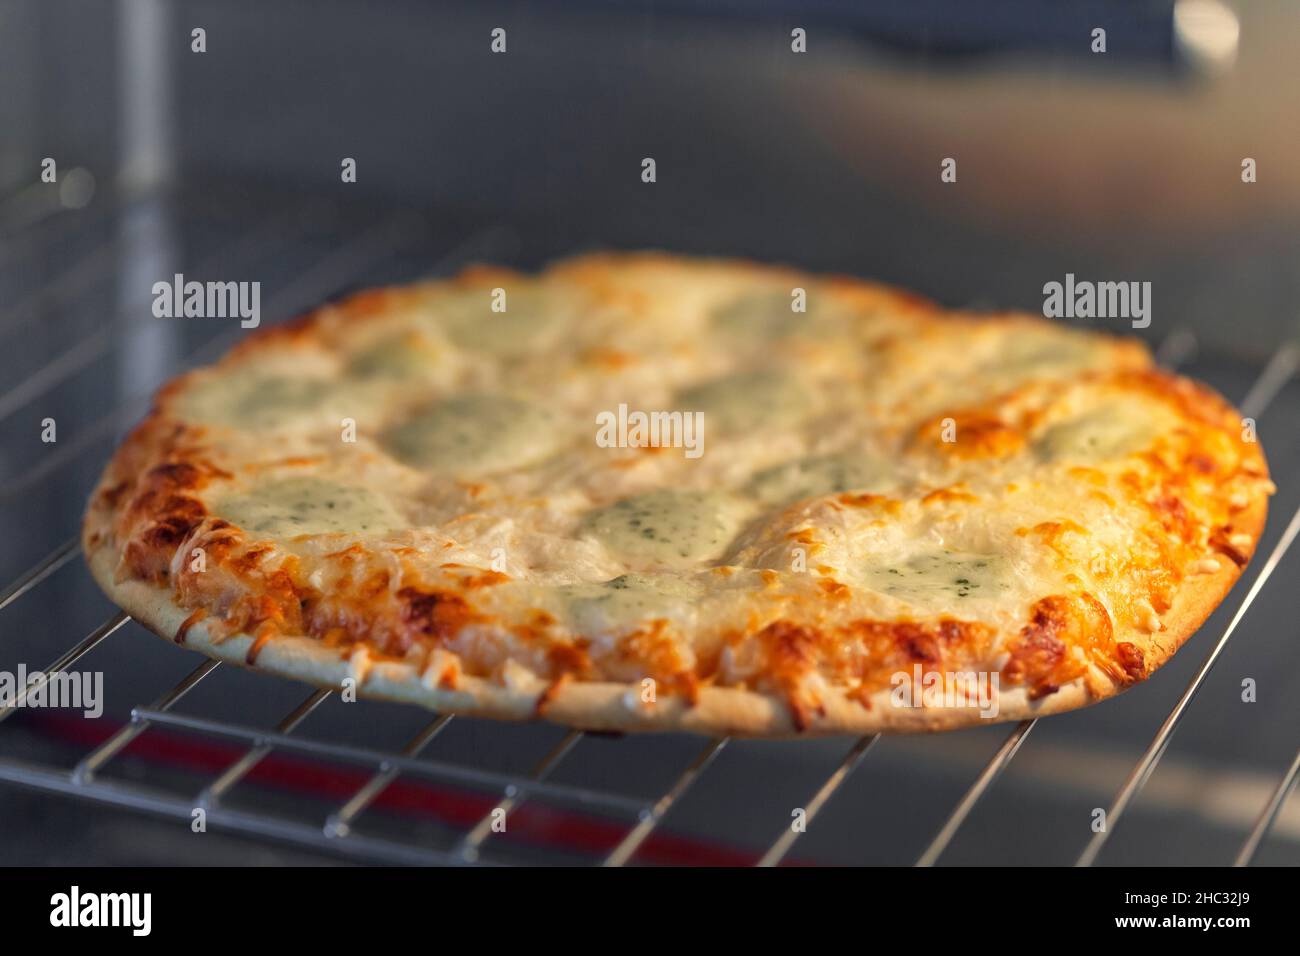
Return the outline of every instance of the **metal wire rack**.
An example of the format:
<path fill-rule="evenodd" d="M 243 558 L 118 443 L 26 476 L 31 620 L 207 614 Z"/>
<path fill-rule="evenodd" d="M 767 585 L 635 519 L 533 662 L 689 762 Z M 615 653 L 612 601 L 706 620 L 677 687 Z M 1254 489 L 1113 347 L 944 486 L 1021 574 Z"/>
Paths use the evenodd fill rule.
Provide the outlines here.
<path fill-rule="evenodd" d="M 527 803 L 562 807 L 614 821 L 620 835 L 594 859 L 610 867 L 632 863 L 692 788 L 700 786 L 729 740 L 704 740 L 680 772 L 668 778 L 655 796 L 634 797 L 598 787 L 556 783 L 551 776 L 588 734 L 569 731 L 527 772 L 503 772 L 425 756 L 424 750 L 461 717 L 436 715 L 400 748 L 388 750 L 297 735 L 300 725 L 334 694 L 315 689 L 272 727 L 253 726 L 181 712 L 176 706 L 224 665 L 207 659 L 149 703 L 131 708 L 129 721 L 78 758 L 72 768 L 0 756 L 0 782 L 187 821 L 201 808 L 212 827 L 359 860 L 404 864 L 499 863 L 492 851 L 499 825 Z M 411 246 L 423 257 L 436 247 L 438 268 L 445 271 L 470 258 L 501 253 L 503 230 L 469 231 L 450 244 L 437 242 L 432 224 L 417 215 L 383 215 L 333 233 L 319 256 L 302 267 L 264 306 L 265 313 L 284 318 L 360 278 L 373 279 L 373 265 Z M 1078 856 L 1078 865 L 1092 865 L 1161 760 L 1209 673 L 1300 533 L 1299 509 L 1271 548 L 1249 571 L 1250 584 L 1218 639 L 1109 804 L 1106 829 L 1092 835 Z M 365 815 L 399 778 L 437 782 L 489 795 L 487 807 L 448 844 L 437 846 L 362 832 Z M 235 808 L 229 800 L 265 761 L 276 755 L 292 755 L 331 766 L 359 767 L 365 776 L 317 822 L 307 823 L 268 810 Z M 159 730 L 236 744 L 241 754 L 194 793 L 108 778 L 104 773 L 137 740 Z M 82 294 L 110 275 L 124 250 L 119 230 L 0 313 L 0 340 L 36 325 L 58 301 Z M 0 422 L 107 357 L 117 345 L 119 328 L 70 338 L 53 356 L 0 392 Z M 144 411 L 143 397 L 94 414 L 73 439 L 0 483 L 0 502 L 10 502 L 87 455 Z M 945 819 L 938 820 L 917 865 L 935 865 L 973 812 L 1028 741 L 1037 721 L 1016 724 Z M 239 229 L 218 257 L 250 260 L 274 249 L 285 230 L 341 226 L 346 213 L 316 199 L 258 215 L 254 229 Z M 806 828 L 796 829 L 780 818 L 771 820 L 772 843 L 755 861 L 762 866 L 780 865 L 796 846 L 800 837 L 871 754 L 879 735 L 858 738 L 804 804 Z M 37 681 L 0 711 L 0 724 L 15 715 L 26 697 L 120 634 L 129 617 L 117 611 L 53 659 Z M 0 595 L 0 612 L 8 612 L 77 558 L 76 537 L 63 541 L 13 579 Z M 1300 367 L 1300 347 L 1285 343 L 1259 374 L 1241 406 L 1246 416 L 1259 416 Z M 1250 864 L 1300 777 L 1299 752 L 1256 817 L 1234 863 Z M 139 198 L 114 197 L 93 211 L 51 213 L 51 222 L 26 227 L 25 234 L 33 242 L 68 234 L 72 215 L 108 220 L 128 214 Z M 204 339 L 173 365 L 180 369 L 214 357 L 237 337 L 239 331 Z M 1171 366 L 1187 356 L 1196 344 L 1186 332 L 1174 332 L 1162 345 L 1157 356 Z M 22 251 L 8 245 L 0 264 L 9 269 Z M 225 207 L 229 200 L 208 196 L 200 205 Z"/>

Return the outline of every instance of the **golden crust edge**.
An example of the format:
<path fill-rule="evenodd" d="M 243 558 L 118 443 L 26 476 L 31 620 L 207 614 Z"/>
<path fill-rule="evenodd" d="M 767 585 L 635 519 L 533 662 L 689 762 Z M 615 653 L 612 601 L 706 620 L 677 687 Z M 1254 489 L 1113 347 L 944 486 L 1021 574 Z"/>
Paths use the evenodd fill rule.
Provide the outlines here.
<path fill-rule="evenodd" d="M 693 704 L 676 695 L 651 705 L 639 704 L 640 686 L 635 684 L 569 681 L 535 690 L 512 689 L 477 677 L 461 676 L 456 690 L 428 685 L 413 664 L 379 661 L 360 673 L 336 651 L 306 636 L 278 636 L 265 643 L 252 666 L 245 660 L 253 637 L 244 633 L 215 641 L 203 620 L 189 628 L 183 646 L 222 661 L 325 688 L 340 689 L 347 677 L 355 678 L 358 697 L 416 704 L 435 711 L 506 720 L 538 719 L 587 730 L 630 732 L 690 732 L 704 735 L 777 738 L 880 733 L 924 733 L 1028 719 L 1077 709 L 1114 696 L 1131 685 L 1120 685 L 1095 671 L 1072 682 L 1037 700 L 1030 700 L 1028 687 L 1015 687 L 999 695 L 998 714 L 985 718 L 972 708 L 900 708 L 892 705 L 888 689 L 875 693 L 869 708 L 839 692 L 825 692 L 821 708 L 808 715 L 807 725 L 800 729 L 787 702 L 782 697 L 738 688 L 704 687 Z M 1230 591 L 1245 569 L 1224 559 L 1217 571 L 1185 579 L 1159 633 L 1122 635 L 1142 649 L 1150 677 L 1195 633 Z M 191 612 L 175 603 L 169 589 L 136 580 L 116 581 L 116 556 L 101 535 L 99 547 L 84 547 L 91 573 L 107 596 L 155 634 L 170 641 Z M 1239 528 L 1252 536 L 1251 556 L 1260 538 L 1267 518 L 1267 498 L 1261 496 L 1239 515 Z"/>
<path fill-rule="evenodd" d="M 254 330 L 212 362 L 172 377 L 157 390 L 155 405 L 161 409 L 171 405 L 172 396 L 184 390 L 183 385 L 204 371 L 245 362 L 260 350 L 275 347 L 292 347 L 309 338 L 311 331 L 341 313 L 352 323 L 384 315 L 385 309 L 369 307 L 379 302 L 398 305 L 402 297 L 419 293 L 422 289 L 463 283 L 482 287 L 510 275 L 527 278 L 562 277 L 578 285 L 596 283 L 594 277 L 687 261 L 705 267 L 727 269 L 743 275 L 787 275 L 792 278 L 812 278 L 845 295 L 856 294 L 887 301 L 894 310 L 938 323 L 969 323 L 973 325 L 1026 325 L 1059 329 L 1061 324 L 1035 313 L 1008 310 L 972 311 L 950 308 L 912 290 L 840 272 L 809 272 L 783 262 L 736 256 L 709 256 L 682 258 L 666 251 L 649 250 L 630 252 L 591 252 L 565 257 L 533 272 L 487 263 L 471 263 L 452 275 L 408 283 L 396 283 L 360 289 L 297 315 L 291 319 Z M 1152 367 L 1149 348 L 1139 339 L 1101 329 L 1089 330 L 1088 335 L 1117 354 L 1138 350 Z"/>

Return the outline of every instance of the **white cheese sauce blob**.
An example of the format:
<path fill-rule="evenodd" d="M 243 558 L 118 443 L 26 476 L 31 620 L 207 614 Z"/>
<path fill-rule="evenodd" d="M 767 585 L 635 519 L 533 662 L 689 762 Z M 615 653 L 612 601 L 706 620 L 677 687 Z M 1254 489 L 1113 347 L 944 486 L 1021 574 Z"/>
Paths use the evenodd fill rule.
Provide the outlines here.
<path fill-rule="evenodd" d="M 780 505 L 799 500 L 852 491 L 868 493 L 881 493 L 896 486 L 896 480 L 885 463 L 869 456 L 853 453 L 841 453 L 794 460 L 762 470 L 754 475 L 746 487 L 749 492 L 766 504 Z"/>
<path fill-rule="evenodd" d="M 249 532 L 284 538 L 321 533 L 357 533 L 378 534 L 404 527 L 405 520 L 381 494 L 367 488 L 346 485 L 317 478 L 294 477 L 265 482 L 244 493 L 217 499 L 210 508 L 214 514 Z"/>
<path fill-rule="evenodd" d="M 1139 449 L 1150 442 L 1152 437 L 1152 424 L 1144 416 L 1152 411 L 1148 408 L 1134 408 L 1119 402 L 1109 402 L 1082 415 L 1051 426 L 1034 443 L 1035 452 L 1044 461 L 1090 463 L 1121 457 Z"/>
<path fill-rule="evenodd" d="M 748 516 L 750 509 L 745 502 L 726 492 L 707 492 L 661 489 L 626 498 L 589 514 L 583 522 L 580 532 L 593 536 L 614 556 L 630 563 L 683 567 L 716 559 L 722 556 Z"/>
<path fill-rule="evenodd" d="M 1009 577 L 1011 566 L 1007 558 L 998 554 L 945 550 L 917 554 L 898 564 L 868 568 L 863 575 L 866 584 L 872 589 L 920 606 L 938 602 L 946 604 L 953 598 L 990 597 L 1010 589 Z"/>
<path fill-rule="evenodd" d="M 764 428 L 778 428 L 797 423 L 808 416 L 812 410 L 812 399 L 806 388 L 793 376 L 777 371 L 766 370 L 732 375 L 683 390 L 677 396 L 675 406 L 682 411 L 703 411 L 706 434 L 729 434 L 752 433 Z"/>
<path fill-rule="evenodd" d="M 349 374 L 363 379 L 382 378 L 413 378 L 426 376 L 430 370 L 439 364 L 438 352 L 429 341 L 412 333 L 386 337 L 371 344 L 352 355 L 348 365 Z"/>
<path fill-rule="evenodd" d="M 502 358 L 524 357 L 551 343 L 562 329 L 569 311 L 564 304 L 539 291 L 526 288 L 502 286 L 503 299 L 486 290 L 466 293 L 458 298 L 440 303 L 435 314 L 438 323 L 454 343 L 461 348 Z M 503 302 L 503 311 L 493 311 L 494 302 Z"/>
<path fill-rule="evenodd" d="M 263 430 L 281 427 L 301 419 L 314 417 L 338 389 L 337 384 L 324 379 L 285 375 L 241 373 L 205 381 L 185 396 L 186 413 L 197 420 L 253 430 Z"/>
<path fill-rule="evenodd" d="M 469 393 L 447 399 L 430 406 L 386 432 L 382 442 L 400 460 L 419 469 L 460 478 L 474 478 L 537 463 L 555 453 L 564 442 L 564 434 L 551 414 L 537 406 L 509 396 L 483 393 Z"/>
<path fill-rule="evenodd" d="M 804 311 L 796 311 L 793 307 L 796 301 L 790 290 L 760 292 L 743 295 L 715 309 L 711 316 L 711 324 L 721 333 L 743 340 L 756 340 L 767 342 L 810 331 L 810 326 L 821 325 L 820 312 L 805 299 Z"/>

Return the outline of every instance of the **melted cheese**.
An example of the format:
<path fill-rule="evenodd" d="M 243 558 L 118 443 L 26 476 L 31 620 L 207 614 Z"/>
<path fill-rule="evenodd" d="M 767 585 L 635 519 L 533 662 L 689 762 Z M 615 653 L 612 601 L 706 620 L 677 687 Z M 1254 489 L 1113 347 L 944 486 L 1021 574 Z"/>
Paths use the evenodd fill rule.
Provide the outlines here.
<path fill-rule="evenodd" d="M 383 440 L 396 458 L 418 468 L 463 478 L 472 478 L 533 464 L 555 453 L 565 438 L 551 414 L 536 405 L 504 395 L 470 393 L 447 399 L 424 409 L 389 430 Z"/>
<path fill-rule="evenodd" d="M 313 414 L 330 394 L 333 383 L 326 379 L 300 378 L 267 375 L 246 377 L 211 389 L 214 394 L 199 396 L 195 404 L 201 409 L 198 418 L 256 430 L 280 427 Z"/>
<path fill-rule="evenodd" d="M 403 378 L 424 377 L 439 364 L 441 356 L 435 344 L 422 335 L 409 332 L 386 337 L 364 348 L 352 356 L 348 364 L 348 373 L 362 378 L 389 377 Z"/>
<path fill-rule="evenodd" d="M 402 527 L 405 522 L 396 509 L 379 493 L 368 488 L 346 485 L 311 477 L 293 477 L 254 485 L 249 491 L 217 499 L 213 504 L 213 513 L 235 525 L 260 535 L 285 538 L 307 535 L 342 533 L 382 534 Z"/>
<path fill-rule="evenodd" d="M 778 505 L 801 499 L 853 491 L 868 493 L 883 493 L 896 485 L 896 476 L 884 462 L 865 454 L 855 453 L 840 453 L 795 459 L 757 472 L 748 485 L 750 492 L 767 504 Z"/>
<path fill-rule="evenodd" d="M 966 668 L 1007 669 L 1006 678 L 1049 689 L 1093 667 L 1126 680 L 1141 669 L 1128 642 L 1157 628 L 1187 573 L 1243 558 L 1235 507 L 1267 492 L 1260 449 L 1241 440 L 1237 415 L 1207 394 L 1152 371 L 1141 347 L 1028 319 L 951 317 L 877 287 L 728 263 L 635 256 L 573 259 L 535 278 L 487 268 L 445 283 L 367 294 L 320 312 L 307 326 L 271 334 L 176 385 L 111 467 L 102 494 L 123 564 L 139 577 L 169 578 L 182 604 L 210 609 L 230 629 L 265 626 L 270 607 L 280 628 L 397 655 L 531 688 L 535 678 L 706 680 L 787 694 L 794 705 L 815 707 L 815 686 L 868 690 L 916 655 Z M 679 448 L 597 444 L 597 416 L 624 403 L 632 410 L 704 413 L 704 455 L 692 459 Z M 178 557 L 201 540 L 223 574 L 190 574 Z M 791 288 L 808 289 L 808 313 L 791 312 Z M 493 312 L 494 289 L 506 291 L 506 312 Z M 941 436 L 947 419 L 960 433 L 952 444 Z"/>
<path fill-rule="evenodd" d="M 726 551 L 748 511 L 744 502 L 724 492 L 691 492 L 663 489 L 624 499 L 588 515 L 582 528 L 601 542 L 610 553 L 632 564 L 687 566 L 715 560 Z"/>
<path fill-rule="evenodd" d="M 624 632 L 647 622 L 663 619 L 683 620 L 688 618 L 700 591 L 699 585 L 691 579 L 677 575 L 628 573 L 598 584 L 573 585 L 562 589 L 571 621 L 582 633 L 599 634 Z"/>
<path fill-rule="evenodd" d="M 736 346 L 747 349 L 768 349 L 778 340 L 794 338 L 816 338 L 840 330 L 843 313 L 833 305 L 833 298 L 811 283 L 801 287 L 792 281 L 790 286 L 769 291 L 747 292 L 715 308 L 710 314 L 710 322 L 713 330 Z M 804 289 L 803 310 L 796 310 L 795 287 Z"/>
<path fill-rule="evenodd" d="M 883 566 L 870 567 L 862 576 L 864 581 L 874 589 L 922 607 L 942 598 L 946 604 L 972 596 L 992 598 L 1009 590 L 1010 565 L 1003 555 L 994 553 L 981 554 L 941 549 L 915 554 L 903 561 Z"/>
<path fill-rule="evenodd" d="M 677 406 L 686 410 L 703 412 L 707 431 L 725 435 L 751 432 L 761 428 L 779 428 L 796 423 L 808 415 L 813 407 L 809 389 L 793 376 L 782 372 L 764 370 L 737 374 L 701 384 L 682 391 L 676 398 Z"/>
<path fill-rule="evenodd" d="M 1035 451 L 1047 461 L 1089 464 L 1125 457 L 1134 451 L 1149 447 L 1158 432 L 1159 424 L 1168 424 L 1169 415 L 1158 416 L 1150 407 L 1134 407 L 1132 403 L 1110 401 L 1047 428 L 1035 442 Z M 1156 417 L 1165 419 L 1157 424 Z"/>
<path fill-rule="evenodd" d="M 494 303 L 501 301 L 491 289 L 462 294 L 438 313 L 439 322 L 455 345 L 472 352 L 505 358 L 527 355 L 553 339 L 562 329 L 566 316 L 563 302 L 549 302 L 545 293 L 521 284 L 498 286 L 504 294 L 504 310 L 494 310 Z"/>

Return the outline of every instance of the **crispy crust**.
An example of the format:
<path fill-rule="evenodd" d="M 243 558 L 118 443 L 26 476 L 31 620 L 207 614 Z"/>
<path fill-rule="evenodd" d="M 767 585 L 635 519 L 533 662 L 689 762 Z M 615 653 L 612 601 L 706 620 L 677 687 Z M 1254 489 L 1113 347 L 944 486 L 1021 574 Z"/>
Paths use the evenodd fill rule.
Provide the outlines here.
<path fill-rule="evenodd" d="M 123 574 L 123 556 L 113 528 L 125 505 L 117 488 L 121 474 L 157 461 L 158 410 L 119 451 L 92 498 L 83 533 L 85 551 L 92 573 L 107 595 L 155 633 L 214 658 L 335 689 L 352 677 L 359 695 L 417 704 L 437 710 L 508 719 L 544 718 L 561 724 L 597 730 L 672 731 L 764 737 L 850 733 L 939 731 L 986 721 L 966 709 L 892 707 L 889 690 L 879 690 L 864 699 L 827 686 L 820 693 L 817 708 L 796 709 L 787 696 L 734 687 L 705 685 L 688 694 L 663 694 L 657 703 L 642 703 L 639 685 L 564 678 L 538 686 L 519 687 L 483 677 L 461 675 L 453 687 L 426 677 L 414 663 L 355 653 L 345 654 L 316 638 L 280 631 L 269 636 L 229 632 L 180 602 L 164 567 L 137 560 L 135 573 Z M 1086 674 L 1043 692 L 1031 684 L 1015 685 L 1000 693 L 995 721 L 1010 721 L 1070 710 L 1110 697 L 1160 668 L 1197 629 L 1236 583 L 1262 532 L 1267 514 L 1267 496 L 1259 494 L 1233 515 L 1234 545 L 1219 549 L 1230 556 L 1213 571 L 1183 576 L 1155 633 L 1128 628 L 1114 636 L 1139 650 L 1137 672 L 1126 679 L 1092 665 Z M 160 551 L 181 544 L 203 516 L 170 513 L 170 520 L 153 529 Z M 156 476 L 144 506 L 161 511 L 193 474 Z M 398 290 L 362 294 L 341 307 L 348 316 L 360 318 L 391 304 Z M 240 353 L 260 343 L 312 335 L 315 319 L 310 316 L 241 344 Z M 940 311 L 907 294 L 896 295 L 897 308 L 933 314 Z M 600 272 L 608 257 L 589 257 L 565 268 Z M 183 389 L 188 379 L 183 376 L 160 391 L 160 406 Z"/>
<path fill-rule="evenodd" d="M 363 668 L 312 638 L 283 636 L 263 646 L 252 669 L 333 689 L 343 688 L 345 679 L 354 679 L 358 696 L 415 704 L 437 711 L 508 720 L 542 718 L 564 725 L 600 731 L 686 731 L 704 734 L 761 737 L 821 736 L 843 734 L 937 732 L 973 724 L 968 710 L 891 707 L 888 690 L 877 692 L 867 707 L 840 694 L 826 696 L 824 710 L 813 714 L 807 726 L 799 727 L 785 698 L 725 687 L 702 687 L 694 704 L 677 695 L 650 705 L 639 704 L 638 685 L 601 682 L 566 682 L 540 693 L 513 690 L 480 678 L 462 677 L 456 690 L 429 685 L 410 663 L 382 661 Z M 1162 666 L 1203 623 L 1233 587 L 1242 569 L 1226 561 L 1219 571 L 1181 589 L 1158 635 L 1141 636 L 1141 646 L 1151 672 Z M 115 581 L 116 556 L 104 546 L 87 551 L 88 565 L 104 592 L 135 619 L 165 639 L 173 641 L 193 612 L 176 604 L 168 589 L 137 581 Z M 1104 691 L 1090 690 L 1082 677 L 1047 696 L 1033 700 L 1028 687 L 1017 687 L 999 696 L 999 713 L 991 722 L 1015 721 L 1078 709 L 1115 695 L 1127 687 L 1096 672 L 1092 676 L 1108 685 Z M 204 621 L 187 627 L 178 643 L 219 660 L 245 667 L 254 638 L 246 634 L 215 639 Z M 1266 503 L 1261 499 L 1242 518 L 1241 525 L 1257 541 L 1266 521 Z"/>

